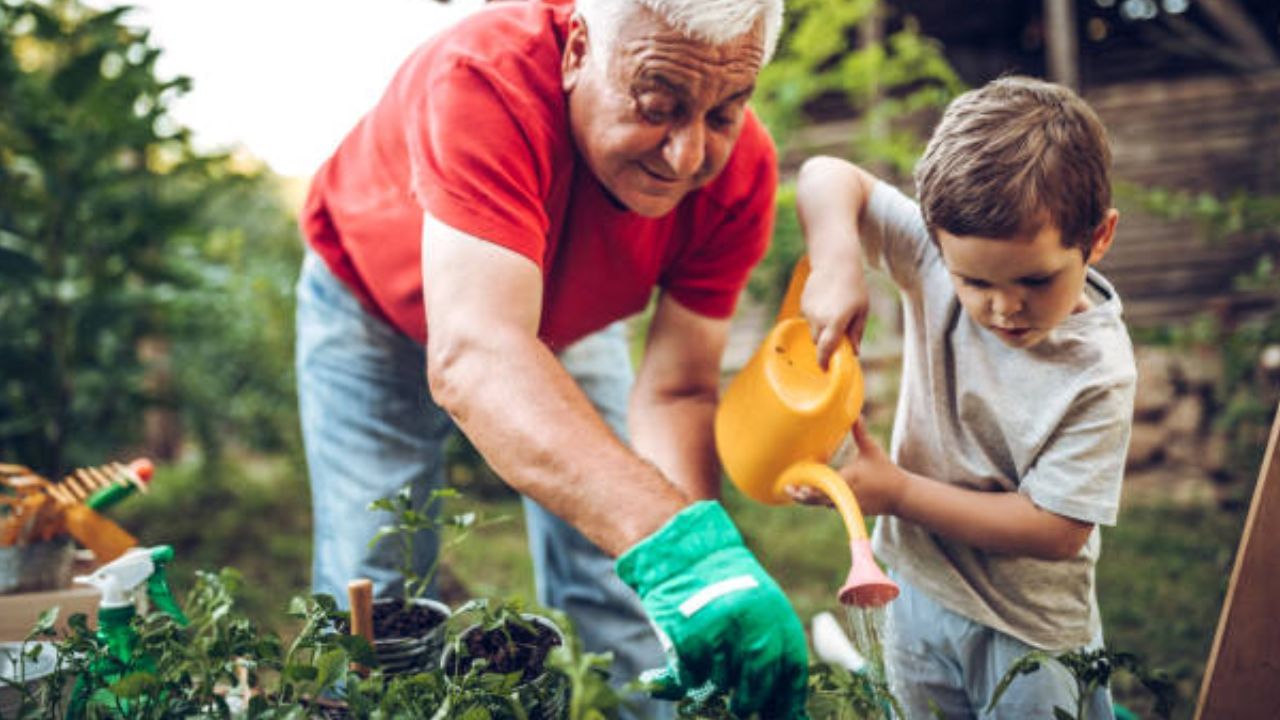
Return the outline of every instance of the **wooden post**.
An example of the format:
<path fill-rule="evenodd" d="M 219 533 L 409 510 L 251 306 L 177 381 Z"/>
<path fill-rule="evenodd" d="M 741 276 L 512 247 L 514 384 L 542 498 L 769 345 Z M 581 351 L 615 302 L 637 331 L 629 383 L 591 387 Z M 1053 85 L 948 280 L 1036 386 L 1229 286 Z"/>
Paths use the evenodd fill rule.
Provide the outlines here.
<path fill-rule="evenodd" d="M 1044 0 L 1043 10 L 1046 63 L 1049 79 L 1079 91 L 1079 58 L 1075 0 Z"/>
<path fill-rule="evenodd" d="M 1280 572 L 1276 569 L 1280 554 L 1280 417 L 1278 408 L 1246 522 L 1200 693 L 1195 719 L 1270 719 L 1280 717 L 1280 666 L 1275 655 L 1280 645 Z"/>
<path fill-rule="evenodd" d="M 348 583 L 348 597 L 350 609 L 350 634 L 361 636 L 372 645 L 375 639 L 373 628 L 372 607 L 372 598 L 373 592 L 371 580 L 366 578 L 357 578 Z M 369 669 L 357 663 L 352 663 L 353 670 L 362 676 L 368 676 Z"/>

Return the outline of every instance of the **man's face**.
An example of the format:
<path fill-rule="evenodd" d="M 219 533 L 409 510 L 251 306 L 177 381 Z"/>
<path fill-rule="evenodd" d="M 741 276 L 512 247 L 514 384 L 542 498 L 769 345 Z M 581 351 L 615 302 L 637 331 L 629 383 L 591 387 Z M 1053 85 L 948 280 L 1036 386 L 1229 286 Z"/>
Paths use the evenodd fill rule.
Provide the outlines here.
<path fill-rule="evenodd" d="M 1034 235 L 1008 239 L 995 239 L 972 236 L 957 236 L 940 229 L 936 233 L 944 262 L 951 274 L 959 301 L 972 319 L 1011 347 L 1028 348 L 1037 344 L 1067 317 L 1088 307 L 1084 292 L 1087 266 L 1099 260 L 1109 246 L 1115 225 L 1115 213 L 1113 209 L 1095 232 L 1093 251 L 1087 262 L 1080 248 L 1064 247 L 1059 229 L 1049 225 L 1042 226 Z"/>
<path fill-rule="evenodd" d="M 574 18 L 563 60 L 563 86 L 569 97 L 569 118 L 575 144 L 596 177 L 617 201 L 640 216 L 659 217 L 671 211 L 690 192 L 713 180 L 726 164 L 743 125 L 745 109 L 763 60 L 762 33 L 758 30 L 720 46 L 687 39 L 647 9 L 638 8 L 620 29 L 610 52 L 601 52 L 603 38 L 591 39 L 581 21 Z"/>

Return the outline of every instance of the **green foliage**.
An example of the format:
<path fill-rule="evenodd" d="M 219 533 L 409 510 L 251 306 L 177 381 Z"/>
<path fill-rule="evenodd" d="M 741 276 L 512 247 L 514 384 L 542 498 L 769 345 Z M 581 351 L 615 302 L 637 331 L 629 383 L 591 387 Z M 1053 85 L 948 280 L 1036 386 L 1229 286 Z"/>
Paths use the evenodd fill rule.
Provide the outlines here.
<path fill-rule="evenodd" d="M 860 118 L 849 140 L 848 157 L 873 167 L 883 166 L 891 175 L 908 176 L 925 145 L 928 121 L 965 87 L 949 65 L 936 42 L 921 35 L 913 19 L 893 16 L 887 5 L 876 0 L 796 0 L 788 4 L 787 19 L 775 58 L 761 71 L 753 103 L 781 149 L 785 150 L 797 129 L 808 121 L 807 108 L 821 97 L 838 96 Z M 776 306 L 785 289 L 791 268 L 804 250 L 803 238 L 795 213 L 794 183 L 784 182 L 778 187 L 775 230 L 768 254 L 752 274 L 749 288 L 754 297 L 768 306 Z M 881 42 L 856 42 L 860 25 L 881 20 L 891 29 Z"/>
<path fill-rule="evenodd" d="M 790 134 L 806 120 L 806 106 L 823 95 L 840 95 L 862 119 L 857 136 L 849 139 L 863 161 L 885 161 L 903 173 L 909 171 L 923 147 L 921 133 L 908 127 L 897 128 L 897 122 L 923 110 L 940 108 L 964 87 L 934 42 L 922 36 L 912 18 L 902 18 L 882 42 L 865 42 L 852 49 L 858 28 L 865 23 L 892 20 L 888 6 L 875 0 L 796 0 L 789 3 L 787 19 L 776 56 L 761 72 L 754 104 L 782 146 Z"/>
<path fill-rule="evenodd" d="M 294 376 L 294 286 L 303 253 L 292 214 L 285 206 L 277 178 L 256 169 L 247 174 L 230 173 L 211 178 L 198 190 L 203 201 L 194 218 L 199 237 L 172 260 L 190 283 L 172 298 L 166 315 L 172 339 L 168 367 L 172 377 L 171 393 L 159 401 L 180 411 L 185 426 L 191 428 L 207 460 L 216 464 L 229 437 L 252 450 L 302 455 Z"/>
<path fill-rule="evenodd" d="M 987 709 L 989 713 L 998 703 L 1013 682 L 1020 677 L 1039 672 L 1046 663 L 1056 663 L 1068 672 L 1076 685 L 1076 708 L 1054 707 L 1054 720 L 1086 720 L 1086 703 L 1095 691 L 1109 687 L 1114 673 L 1125 671 L 1138 678 L 1157 699 L 1156 712 L 1161 718 L 1170 718 L 1175 698 L 1172 684 L 1160 673 L 1150 673 L 1136 656 L 1127 653 L 1098 649 L 1094 650 L 1080 650 L 1057 654 L 1038 650 L 1028 653 L 1013 664 L 998 683 Z"/>
<path fill-rule="evenodd" d="M 1280 196 L 1260 195 L 1239 190 L 1224 197 L 1205 192 L 1194 192 L 1157 187 L 1146 188 L 1126 183 L 1117 183 L 1117 196 L 1134 203 L 1145 213 L 1168 220 L 1193 220 L 1198 224 L 1206 238 L 1211 241 L 1220 241 L 1230 236 L 1247 236 L 1259 239 L 1272 235 L 1280 224 Z"/>
<path fill-rule="evenodd" d="M 458 496 L 458 492 L 450 488 L 434 488 L 422 504 L 414 503 L 411 487 L 404 487 L 394 495 L 371 503 L 368 510 L 386 512 L 392 514 L 392 524 L 381 527 L 370 541 L 370 548 L 385 538 L 393 538 L 398 544 L 406 601 L 421 597 L 430 589 L 439 564 L 440 554 L 463 542 L 473 530 L 486 525 L 504 521 L 503 517 L 481 521 L 475 511 L 468 511 L 442 517 L 442 508 L 445 502 Z M 413 538 L 423 532 L 443 536 L 437 556 L 431 560 L 426 571 L 419 574 L 415 560 Z"/>
<path fill-rule="evenodd" d="M 199 155 L 167 113 L 172 100 L 190 88 L 187 78 L 159 79 L 155 67 L 159 53 L 144 31 L 125 26 L 126 8 L 92 11 L 77 0 L 42 2 L 0 0 L 0 297 L 0 452 L 55 478 L 69 466 L 91 464 L 140 439 L 143 412 L 150 408 L 180 408 L 211 459 L 218 456 L 223 435 L 238 435 L 254 448 L 296 449 L 291 353 L 292 281 L 301 251 L 291 222 L 268 177 L 229 158 Z"/>
<path fill-rule="evenodd" d="M 243 574 L 246 582 L 237 586 L 237 600 L 249 617 L 268 629 L 283 631 L 279 600 L 306 590 L 310 581 L 311 529 L 305 474 L 291 458 L 247 460 L 238 456 L 220 466 L 215 476 L 209 474 L 207 466 L 194 459 L 177 465 L 158 465 L 150 492 L 137 495 L 111 509 L 113 518 L 146 544 L 168 544 L 176 550 L 171 577 L 178 592 L 182 578 L 194 578 L 198 569 L 234 564 Z M 208 509 L 224 507 L 225 511 L 212 512 Z"/>
<path fill-rule="evenodd" d="M 1244 519 L 1243 514 L 1223 512 L 1211 505 L 1151 505 L 1127 501 L 1116 526 L 1103 529 L 1104 549 L 1097 570 L 1098 596 L 1109 646 L 1140 649 L 1150 666 L 1165 669 L 1176 684 L 1182 708 L 1193 708 L 1217 625 Z M 1128 675 L 1113 678 L 1113 693 L 1118 701 L 1144 716 L 1151 701 L 1148 693 Z"/>
<path fill-rule="evenodd" d="M 1280 399 L 1280 369 L 1264 367 L 1263 357 L 1269 348 L 1280 348 L 1280 233 L 1280 196 L 1267 196 L 1238 191 L 1222 199 L 1211 194 L 1121 185 L 1117 195 L 1150 215 L 1169 220 L 1194 220 L 1207 243 L 1248 239 L 1261 249 L 1255 266 L 1234 279 L 1234 291 L 1251 296 L 1251 304 L 1258 309 L 1237 322 L 1227 324 L 1207 313 L 1188 323 L 1134 333 L 1140 341 L 1177 347 L 1209 349 L 1222 353 L 1222 372 L 1215 391 L 1215 428 L 1229 440 L 1232 475 L 1248 481 L 1241 490 L 1247 493 L 1259 467 L 1273 416 Z"/>
<path fill-rule="evenodd" d="M 441 667 L 411 675 L 387 676 L 377 669 L 374 648 L 362 638 L 333 632 L 336 624 L 346 619 L 330 596 L 293 597 L 288 612 L 301 626 L 288 645 L 273 633 L 260 631 L 235 605 L 241 582 L 238 573 L 226 569 L 220 574 L 200 573 L 184 604 L 192 623 L 183 628 L 161 612 L 133 621 L 137 636 L 135 661 L 124 663 L 112 655 L 103 638 L 90 629 L 83 614 L 70 618 L 71 634 L 55 642 L 59 664 L 54 673 L 39 680 L 37 690 L 24 689 L 19 718 L 63 717 L 62 691 L 72 679 L 78 680 L 77 694 L 94 699 L 70 717 L 140 719 L 182 717 L 308 718 L 324 708 L 340 708 L 347 716 L 365 718 L 526 718 L 530 709 L 571 688 L 577 691 L 568 720 L 598 720 L 614 717 L 620 699 L 605 682 L 609 657 L 584 653 L 572 633 L 549 661 L 548 682 L 522 683 L 519 673 L 487 674 L 479 665 L 465 677 L 447 680 Z M 525 623 L 518 604 L 478 601 L 471 606 L 489 624 Z M 29 639 L 52 638 L 55 611 L 46 613 Z M 352 663 L 375 668 L 367 677 L 359 676 Z M 48 646 L 32 643 L 30 655 L 48 651 Z"/>
<path fill-rule="evenodd" d="M 166 115 L 170 99 L 187 87 L 186 79 L 159 80 L 153 68 L 158 54 L 143 32 L 126 29 L 119 22 L 123 9 L 94 13 L 73 2 L 0 2 L 0 239 L 4 292 L 0 297 L 0 366 L 5 380 L 0 389 L 0 451 L 56 477 L 69 463 L 95 458 L 135 435 L 146 394 L 136 343 L 161 329 L 161 310 L 181 282 L 169 259 L 189 231 L 198 199 L 182 181 L 205 172 L 205 162 L 191 154 L 185 133 L 173 129 Z"/>
<path fill-rule="evenodd" d="M 900 705 L 883 679 L 867 673 L 855 673 L 843 668 L 820 663 L 810 666 L 809 697 L 807 708 L 811 717 L 835 720 L 878 719 L 890 720 L 896 717 L 905 717 Z"/>

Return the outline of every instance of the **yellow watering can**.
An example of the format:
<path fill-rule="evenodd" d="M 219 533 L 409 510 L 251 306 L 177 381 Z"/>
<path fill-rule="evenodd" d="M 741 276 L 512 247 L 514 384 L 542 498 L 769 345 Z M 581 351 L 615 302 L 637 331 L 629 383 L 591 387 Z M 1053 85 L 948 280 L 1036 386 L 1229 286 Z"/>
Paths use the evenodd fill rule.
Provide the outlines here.
<path fill-rule="evenodd" d="M 848 339 L 843 340 L 833 354 L 825 371 L 820 367 L 807 322 L 799 316 L 799 298 L 809 271 L 808 259 L 804 256 L 795 268 L 774 328 L 726 389 L 715 415 L 715 437 L 720 460 L 731 481 L 745 494 L 762 503 L 777 505 L 792 502 L 785 490 L 788 486 L 810 486 L 828 495 L 840 513 L 851 539 L 852 567 L 839 596 L 840 603 L 872 608 L 896 599 L 900 589 L 880 569 L 873 556 L 859 504 L 844 479 L 827 464 L 861 413 L 863 398 L 862 371 Z"/>

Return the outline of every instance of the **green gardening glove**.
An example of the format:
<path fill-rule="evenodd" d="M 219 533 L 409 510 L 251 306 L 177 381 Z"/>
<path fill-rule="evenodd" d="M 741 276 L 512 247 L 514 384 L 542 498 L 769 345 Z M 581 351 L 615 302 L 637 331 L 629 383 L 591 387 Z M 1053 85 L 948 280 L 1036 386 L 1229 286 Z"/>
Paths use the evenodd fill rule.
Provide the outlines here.
<path fill-rule="evenodd" d="M 637 592 L 669 655 L 668 666 L 651 678 L 658 686 L 655 696 L 673 700 L 688 696 L 703 699 L 713 691 L 731 693 L 730 710 L 743 717 L 758 711 L 762 717 L 791 720 L 805 717 L 804 705 L 807 689 L 807 647 L 802 625 L 782 591 L 744 545 L 740 535 L 719 503 L 704 500 L 682 510 L 657 531 L 628 550 L 616 561 L 617 574 Z"/>

